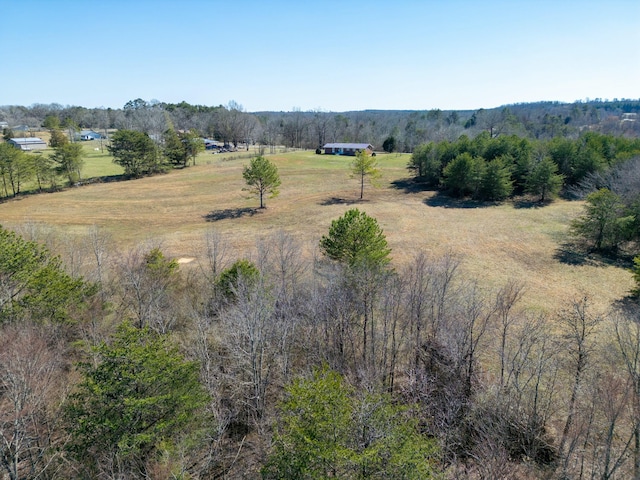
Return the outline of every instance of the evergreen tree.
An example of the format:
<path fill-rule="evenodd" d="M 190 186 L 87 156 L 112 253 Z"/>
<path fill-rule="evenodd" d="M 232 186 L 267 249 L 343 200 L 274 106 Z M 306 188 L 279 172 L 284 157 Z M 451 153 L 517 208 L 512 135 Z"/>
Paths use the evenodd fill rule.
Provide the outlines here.
<path fill-rule="evenodd" d="M 513 189 L 513 183 L 511 179 L 512 166 L 511 157 L 507 156 L 498 157 L 486 163 L 482 176 L 479 198 L 485 200 L 496 201 L 503 200 L 511 196 Z"/>
<path fill-rule="evenodd" d="M 390 252 L 385 235 L 375 219 L 357 209 L 350 209 L 343 216 L 332 222 L 328 235 L 321 238 L 320 247 L 323 253 L 328 257 L 352 268 L 363 266 L 368 266 L 378 268 L 386 266 L 390 261 L 389 256 Z"/>
<path fill-rule="evenodd" d="M 404 407 L 396 405 L 388 395 L 367 393 L 359 394 L 345 382 L 339 374 L 325 367 L 315 370 L 311 378 L 295 380 L 287 389 L 287 398 L 280 406 L 281 415 L 276 427 L 273 449 L 262 472 L 264 479 L 316 479 L 339 478 L 349 479 L 372 478 L 403 479 L 426 479 L 435 477 L 436 473 L 432 465 L 437 453 L 436 443 L 418 433 L 417 421 L 406 415 Z"/>
<path fill-rule="evenodd" d="M 3 128 L 2 135 L 4 141 L 7 142 L 12 138 L 13 138 L 16 136 L 11 128 Z"/>
<path fill-rule="evenodd" d="M 459 155 L 444 168 L 443 173 L 443 185 L 453 196 L 462 197 L 469 195 L 476 196 L 480 187 L 485 165 L 484 159 L 478 157 L 474 157 L 469 153 L 464 153 Z"/>
<path fill-rule="evenodd" d="M 162 148 L 164 156 L 168 159 L 169 163 L 175 167 L 185 167 L 187 162 L 187 153 L 185 147 L 178 134 L 172 127 L 164 132 L 163 137 L 163 148 Z"/>
<path fill-rule="evenodd" d="M 222 272 L 216 281 L 216 285 L 220 290 L 224 297 L 230 299 L 234 298 L 239 285 L 239 283 L 252 284 L 256 283 L 260 274 L 258 268 L 251 262 L 245 259 L 237 261 L 230 267 Z"/>
<path fill-rule="evenodd" d="M 618 196 L 606 188 L 603 188 L 590 194 L 586 198 L 584 215 L 572 222 L 572 232 L 583 239 L 590 243 L 595 250 L 615 250 L 625 237 L 625 233 L 630 227 L 634 220 L 634 216 L 624 216 L 623 204 Z"/>
<path fill-rule="evenodd" d="M 181 140 L 186 153 L 187 161 L 190 159 L 194 166 L 196 163 L 196 158 L 199 153 L 204 151 L 205 149 L 204 141 L 200 136 L 195 130 L 191 130 L 180 134 Z"/>
<path fill-rule="evenodd" d="M 559 169 L 550 157 L 543 157 L 541 160 L 533 164 L 529 173 L 526 178 L 526 192 L 540 196 L 540 202 L 544 202 L 548 198 L 556 196 L 559 192 L 563 183 L 563 177 L 557 173 Z"/>
<path fill-rule="evenodd" d="M 156 146 L 152 139 L 144 133 L 132 130 L 119 130 L 112 136 L 111 143 L 108 149 L 114 158 L 113 162 L 124 168 L 125 174 L 134 177 L 138 177 L 145 174 L 157 173 L 164 170 L 165 166 L 161 160 Z"/>
<path fill-rule="evenodd" d="M 408 166 L 408 168 L 415 172 L 418 180 L 424 182 L 430 186 L 438 186 L 442 175 L 442 161 L 435 143 L 420 144 L 415 148 Z"/>
<path fill-rule="evenodd" d="M 633 266 L 632 270 L 633 278 L 636 284 L 636 288 L 632 292 L 635 297 L 640 297 L 640 256 L 636 256 L 633 260 Z"/>
<path fill-rule="evenodd" d="M 0 227 L 0 279 L 4 279 L 0 283 L 0 322 L 13 322 L 23 319 L 29 319 L 39 322 L 53 321 L 58 323 L 71 321 L 75 311 L 82 308 L 85 300 L 95 292 L 95 287 L 85 283 L 80 279 L 75 279 L 64 272 L 59 258 L 51 255 L 45 248 L 34 242 L 27 241 L 15 233 Z"/>
<path fill-rule="evenodd" d="M 172 128 L 168 128 L 163 135 L 163 152 L 165 156 L 173 166 L 182 168 L 187 166 L 189 159 L 195 164 L 195 160 L 198 154 L 203 151 L 205 147 L 202 139 L 198 133 L 194 130 L 187 132 L 177 132 Z"/>
<path fill-rule="evenodd" d="M 57 164 L 56 169 L 59 174 L 65 176 L 68 180 L 70 185 L 73 185 L 79 181 L 81 176 L 81 170 L 84 163 L 83 157 L 84 155 L 82 145 L 77 143 L 63 143 L 63 144 L 55 148 L 51 160 Z"/>
<path fill-rule="evenodd" d="M 83 377 L 65 410 L 70 440 L 67 449 L 89 476 L 95 477 L 103 465 L 117 465 L 123 478 L 149 478 L 143 472 L 160 448 L 178 442 L 181 436 L 196 436 L 202 421 L 198 414 L 208 402 L 208 397 L 199 381 L 199 367 L 197 363 L 186 360 L 165 336 L 154 333 L 147 328 L 138 329 L 126 322 L 120 325 L 113 339 L 95 346 L 96 361 L 78 364 Z"/>
<path fill-rule="evenodd" d="M 49 146 L 53 148 L 57 148 L 69 143 L 67 136 L 63 132 L 63 131 L 59 129 L 54 129 L 50 131 L 50 135 Z"/>
<path fill-rule="evenodd" d="M 264 195 L 271 194 L 271 199 L 279 194 L 278 188 L 281 183 L 277 166 L 261 155 L 251 160 L 250 165 L 244 167 L 243 173 L 243 177 L 249 187 L 249 191 L 259 196 L 260 202 L 260 208 L 266 208 L 264 202 Z"/>
<path fill-rule="evenodd" d="M 392 153 L 396 150 L 397 142 L 394 136 L 390 135 L 384 140 L 383 145 L 383 150 L 388 153 Z"/>

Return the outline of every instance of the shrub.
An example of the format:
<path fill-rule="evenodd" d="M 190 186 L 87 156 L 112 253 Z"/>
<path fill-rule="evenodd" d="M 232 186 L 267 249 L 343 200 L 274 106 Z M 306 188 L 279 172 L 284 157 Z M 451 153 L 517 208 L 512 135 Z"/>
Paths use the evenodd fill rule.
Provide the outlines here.
<path fill-rule="evenodd" d="M 237 261 L 230 267 L 222 272 L 218 278 L 216 285 L 224 296 L 229 299 L 235 299 L 239 284 L 251 285 L 256 281 L 259 275 L 259 270 L 253 263 L 246 259 L 242 259 Z"/>

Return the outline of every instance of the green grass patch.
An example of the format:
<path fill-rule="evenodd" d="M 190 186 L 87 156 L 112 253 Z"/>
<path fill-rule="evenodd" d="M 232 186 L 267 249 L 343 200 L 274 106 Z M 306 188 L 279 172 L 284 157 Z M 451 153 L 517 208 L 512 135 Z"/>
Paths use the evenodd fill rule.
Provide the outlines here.
<path fill-rule="evenodd" d="M 113 162 L 113 156 L 108 152 L 106 140 L 101 143 L 98 139 L 93 141 L 83 142 L 83 148 L 85 153 L 84 164 L 82 171 L 82 178 L 86 180 L 98 177 L 105 177 L 124 174 L 123 168 Z"/>

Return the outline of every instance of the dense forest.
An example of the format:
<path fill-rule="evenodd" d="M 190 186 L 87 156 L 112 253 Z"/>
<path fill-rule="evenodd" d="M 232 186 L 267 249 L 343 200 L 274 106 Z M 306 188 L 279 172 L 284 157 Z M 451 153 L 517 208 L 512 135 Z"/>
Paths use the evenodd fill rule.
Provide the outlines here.
<path fill-rule="evenodd" d="M 525 279 L 512 279 L 494 290 L 461 273 L 462 258 L 416 251 L 404 265 L 393 264 L 386 238 L 376 219 L 353 207 L 335 221 L 317 243 L 318 256 L 309 257 L 295 235 L 279 231 L 260 238 L 251 256 L 235 258 L 232 238 L 211 228 L 202 240 L 204 250 L 195 267 L 184 267 L 151 242 L 121 253 L 100 226 L 73 238 L 27 223 L 11 231 L 0 226 L 0 468 L 6 478 L 202 479 L 209 478 L 288 478 L 613 479 L 640 478 L 640 310 L 635 292 L 605 313 L 594 309 L 590 298 L 567 298 L 565 307 L 553 313 L 524 308 Z M 169 131 L 182 135 L 176 145 L 189 145 L 190 131 L 241 148 L 251 144 L 315 149 L 330 141 L 369 142 L 381 150 L 413 153 L 408 168 L 419 188 L 439 188 L 448 195 L 486 203 L 529 194 L 542 205 L 558 194 L 585 198 L 585 213 L 571 229 L 581 247 L 614 262 L 637 254 L 640 229 L 639 101 L 526 104 L 473 112 L 244 112 L 240 105 L 208 107 L 137 100 L 118 110 L 46 105 L 0 108 L 0 121 L 34 131 L 91 128 L 109 133 L 113 148 L 129 142 L 169 160 Z M 2 162 L 5 196 L 11 196 L 11 174 Z M 54 155 L 74 155 L 60 138 Z M 184 154 L 167 163 L 184 168 L 189 152 Z M 73 182 L 76 167 L 57 172 Z M 635 271 L 640 284 L 640 260 Z"/>

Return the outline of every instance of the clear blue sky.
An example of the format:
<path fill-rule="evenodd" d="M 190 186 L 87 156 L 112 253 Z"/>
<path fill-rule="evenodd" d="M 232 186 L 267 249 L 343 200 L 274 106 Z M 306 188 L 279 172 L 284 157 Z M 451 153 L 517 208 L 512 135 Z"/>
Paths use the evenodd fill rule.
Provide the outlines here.
<path fill-rule="evenodd" d="M 0 0 L 0 105 L 28 105 L 39 103 L 119 108 L 132 98 L 209 105 L 226 105 L 232 99 L 250 112 L 265 110 L 280 111 L 319 109 L 332 112 L 371 109 L 477 109 L 522 102 L 626 98 L 640 99 L 640 0 L 331 0 L 327 1 L 305 0 L 101 0 Z"/>

